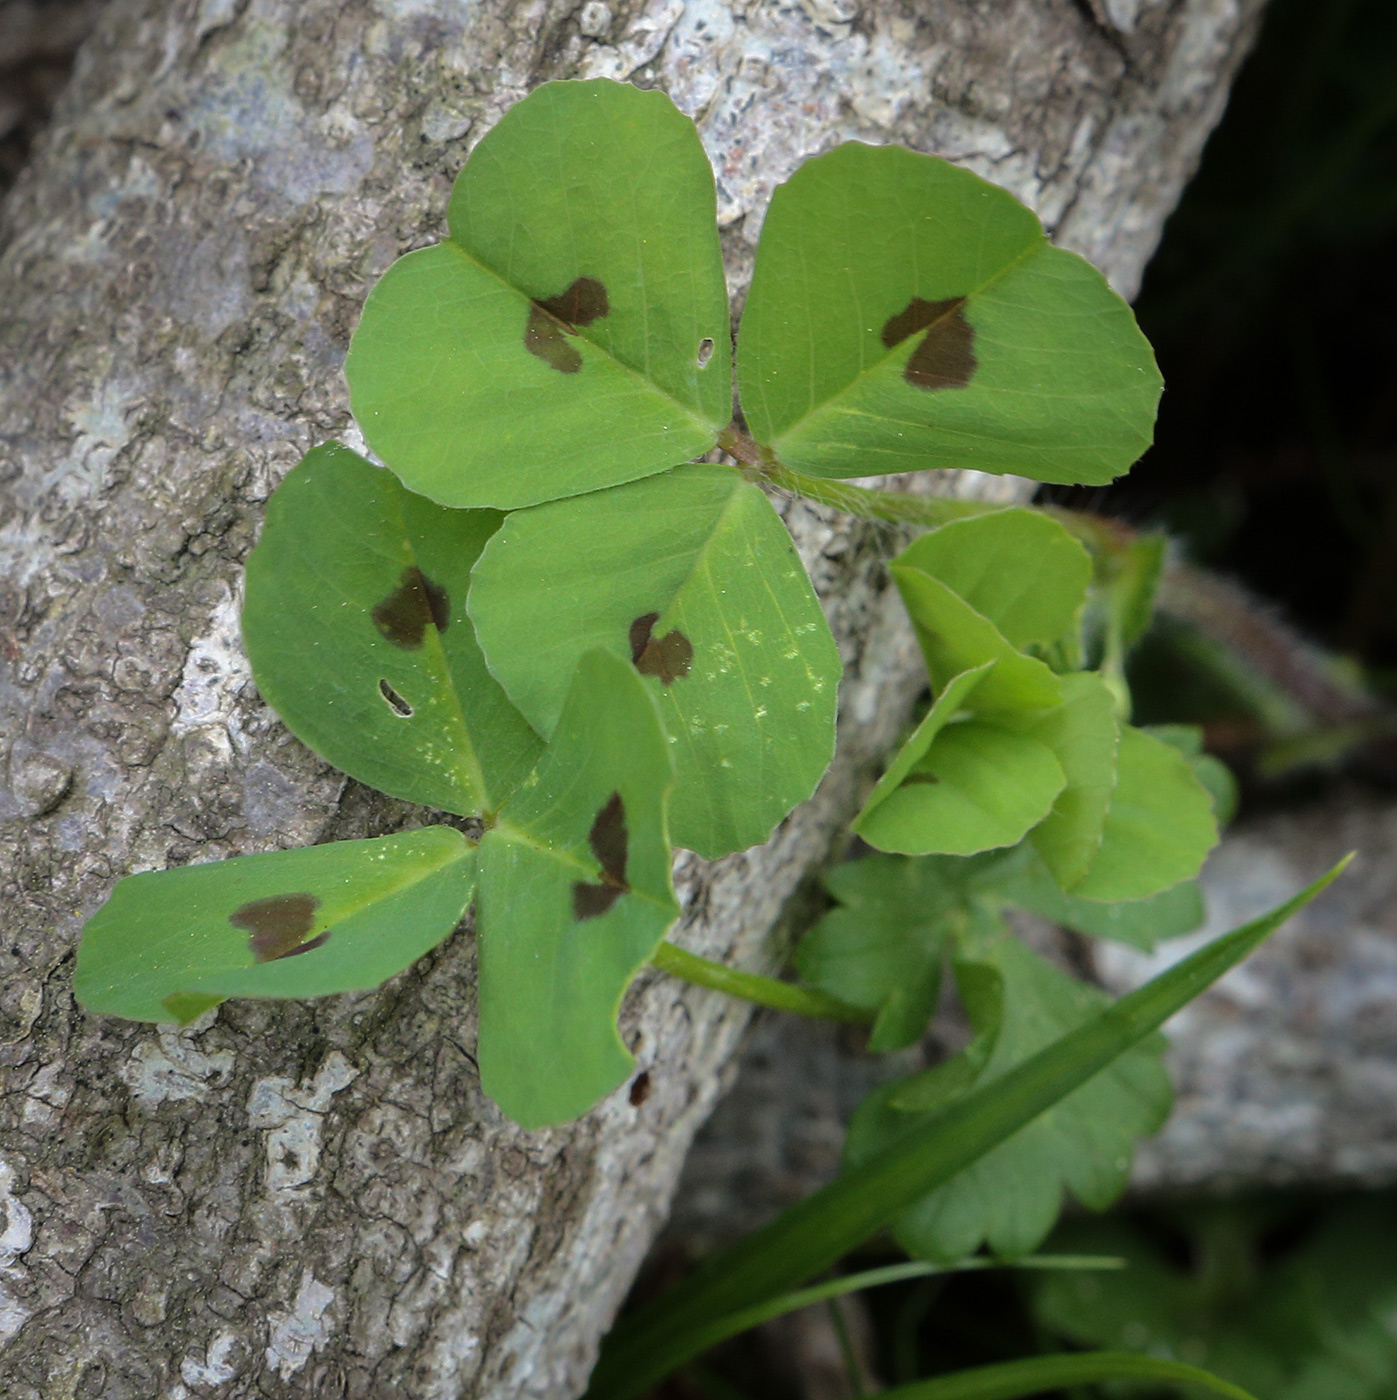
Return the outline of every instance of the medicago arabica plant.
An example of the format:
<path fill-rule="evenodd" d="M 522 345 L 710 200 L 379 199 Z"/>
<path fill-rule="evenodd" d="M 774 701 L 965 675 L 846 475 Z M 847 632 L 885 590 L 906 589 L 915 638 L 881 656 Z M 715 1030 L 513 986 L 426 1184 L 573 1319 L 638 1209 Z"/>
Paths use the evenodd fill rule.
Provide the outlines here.
<path fill-rule="evenodd" d="M 850 1181 L 866 1180 L 950 1114 L 984 1111 L 934 1169 L 864 1193 L 874 1215 L 801 1227 L 804 1254 L 761 1285 L 789 1287 L 885 1225 L 927 1258 L 1031 1251 L 1055 1216 L 1064 1186 L 1099 1204 L 1120 1187 L 1132 1137 L 1159 1122 L 1168 1093 L 1153 1050 L 1130 1048 L 1262 935 L 1245 929 L 1124 1015 L 1010 939 L 998 911 L 1017 903 L 1090 931 L 1144 942 L 1197 921 L 1196 872 L 1217 834 L 1207 767 L 1190 737 L 1131 728 L 1119 660 L 1147 614 L 1158 549 L 1066 517 L 869 492 L 841 478 L 966 466 L 1060 483 L 1107 483 L 1149 445 L 1161 379 L 1129 309 L 1085 260 L 1050 245 L 1032 212 L 973 174 L 907 149 L 848 143 L 808 162 L 775 192 L 762 234 L 734 363 L 711 170 L 693 125 L 660 93 L 599 81 L 549 83 L 512 108 L 478 145 L 451 193 L 447 240 L 399 259 L 370 294 L 346 364 L 353 412 L 381 467 L 334 443 L 313 449 L 276 490 L 247 570 L 243 633 L 258 689 L 295 735 L 335 766 L 372 787 L 454 818 L 404 833 L 128 876 L 85 928 L 75 990 L 88 1009 L 148 1021 L 190 1021 L 228 996 L 307 997 L 377 986 L 452 933 L 473 903 L 479 946 L 479 1064 L 485 1091 L 524 1127 L 568 1121 L 628 1080 L 634 1064 L 616 1029 L 621 996 L 646 963 L 808 1013 L 871 1021 L 874 1049 L 911 1044 L 925 1029 L 948 958 L 978 1035 L 964 1055 L 870 1101 L 850 1136 Z M 775 488 L 878 517 L 930 524 L 891 569 L 924 651 L 934 700 L 870 795 L 854 830 L 881 854 L 830 876 L 838 907 L 805 939 L 797 987 L 710 965 L 665 940 L 679 913 L 670 879 L 674 845 L 714 858 L 758 844 L 818 783 L 833 754 L 840 656 L 770 492 Z M 1027 1159 L 1046 1164 L 1017 1210 L 1003 1196 Z M 752 1278 L 714 1313 L 761 1301 Z M 1051 1120 L 1035 1118 L 1085 1083 Z"/>

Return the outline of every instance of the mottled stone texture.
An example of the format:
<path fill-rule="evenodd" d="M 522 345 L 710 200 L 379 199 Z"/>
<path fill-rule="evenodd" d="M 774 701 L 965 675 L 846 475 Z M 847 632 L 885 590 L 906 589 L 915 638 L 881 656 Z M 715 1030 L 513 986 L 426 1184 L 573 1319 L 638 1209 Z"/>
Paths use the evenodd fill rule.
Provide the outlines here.
<path fill-rule="evenodd" d="M 575 1392 L 666 1206 L 690 1138 L 713 1104 L 746 1015 L 716 996 L 642 978 L 626 1017 L 653 1090 L 639 1109 L 622 1092 L 573 1127 L 531 1134 L 511 1128 L 481 1096 L 473 1067 L 473 945 L 468 929 L 380 993 L 303 1006 L 229 1005 L 180 1035 L 91 1017 L 74 1008 L 68 985 L 79 924 L 126 871 L 391 829 L 423 817 L 344 783 L 288 737 L 252 691 L 235 631 L 239 574 L 269 492 L 305 447 L 350 429 L 340 368 L 364 293 L 397 254 L 439 236 L 451 176 L 504 107 L 547 76 L 603 74 L 666 86 L 697 117 L 717 167 L 728 250 L 740 286 L 769 189 L 803 157 L 846 137 L 899 141 L 947 154 L 1010 186 L 1129 292 L 1218 112 L 1261 0 L 1053 0 L 705 1 L 573 6 L 548 0 L 111 0 L 47 133 L 2 211 L 0 250 L 0 1011 L 0 1343 L 6 1400 L 298 1397 L 566 1396 Z M 841 758 L 820 792 L 766 847 L 708 868 L 682 861 L 686 940 L 703 951 L 760 964 L 789 895 L 826 851 L 905 714 L 917 679 L 912 647 L 884 587 L 880 532 L 796 506 L 786 516 L 821 589 L 847 662 Z M 1015 493 L 1016 486 L 960 480 L 951 489 Z"/>

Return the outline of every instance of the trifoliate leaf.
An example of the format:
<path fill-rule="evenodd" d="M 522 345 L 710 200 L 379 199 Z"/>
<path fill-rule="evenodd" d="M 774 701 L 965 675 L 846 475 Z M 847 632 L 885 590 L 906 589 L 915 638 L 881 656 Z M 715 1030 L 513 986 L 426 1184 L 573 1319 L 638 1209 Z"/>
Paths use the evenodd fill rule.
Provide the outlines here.
<path fill-rule="evenodd" d="M 936 1006 L 941 980 L 945 935 L 963 905 L 963 892 L 954 878 L 957 862 L 873 856 L 841 865 L 824 875 L 824 884 L 838 902 L 802 939 L 794 961 L 802 980 L 851 1004 L 878 1012 L 869 1039 L 869 1049 L 883 1053 L 910 1045 L 920 1038 Z"/>
<path fill-rule="evenodd" d="M 1088 262 L 1049 245 L 1036 218 L 1005 191 L 935 158 L 892 146 L 848 144 L 809 162 L 775 192 L 763 229 L 738 347 L 740 396 L 751 431 L 789 466 L 815 475 L 847 477 L 954 466 L 1021 474 L 1045 481 L 1105 483 L 1125 471 L 1148 446 L 1161 383 L 1154 359 L 1129 310 Z"/>
<path fill-rule="evenodd" d="M 1117 766 L 1117 781 L 1105 822 L 1101 846 L 1087 874 L 1071 891 L 1079 898 L 1111 902 L 1146 898 L 1196 876 L 1219 836 L 1210 796 L 1177 749 L 1132 726 L 1122 726 Z"/>
<path fill-rule="evenodd" d="M 840 660 L 828 626 L 788 534 L 763 492 L 726 467 L 697 465 L 620 488 L 512 514 L 475 568 L 469 606 L 492 670 L 525 715 L 546 735 L 556 724 L 574 665 L 584 652 L 599 645 L 636 666 L 657 702 L 670 739 L 678 780 L 670 811 L 674 841 L 710 858 L 761 842 L 794 805 L 810 795 L 832 756 Z"/>
<path fill-rule="evenodd" d="M 955 521 L 921 536 L 898 557 L 898 565 L 917 568 L 938 579 L 996 627 L 1013 648 L 1047 647 L 1077 628 L 1092 575 L 1092 562 L 1084 547 L 1059 523 L 1043 513 L 1022 509 L 1011 509 Z"/>
<path fill-rule="evenodd" d="M 313 449 L 270 498 L 262 538 L 248 560 L 242 633 L 260 692 L 295 735 L 332 764 L 383 793 L 468 816 L 496 808 L 530 771 L 543 744 L 486 668 L 465 606 L 472 565 L 503 517 L 497 511 L 449 511 L 404 490 L 394 476 L 332 443 Z"/>
<path fill-rule="evenodd" d="M 301 998 L 374 987 L 401 971 L 453 932 L 470 902 L 475 882 L 475 850 L 458 830 L 438 826 L 372 840 L 348 841 L 135 875 L 123 879 L 84 930 L 74 980 L 76 998 L 90 1010 L 153 1022 L 188 1021 L 224 998 L 242 996 Z"/>
<path fill-rule="evenodd" d="M 450 240 L 407 255 L 392 266 L 369 297 L 346 364 L 353 410 L 369 444 L 411 488 L 445 505 L 518 507 L 640 478 L 709 450 L 732 415 L 728 304 L 716 224 L 714 178 L 693 124 L 662 92 L 598 80 L 548 83 L 514 106 L 477 146 L 457 181 L 450 204 Z"/>
<path fill-rule="evenodd" d="M 528 1128 L 575 1118 L 628 1077 L 635 1063 L 616 1029 L 621 998 L 636 972 L 648 961 L 679 911 L 672 891 L 665 808 L 673 770 L 654 700 L 631 665 L 599 649 L 580 658 L 550 742 L 532 779 L 521 788 L 482 840 L 479 908 L 480 994 L 479 1061 L 483 1087 L 507 1115 Z"/>
<path fill-rule="evenodd" d="M 1067 1190 L 1081 1203 L 1100 1210 L 1114 1200 L 1126 1184 L 1134 1140 L 1159 1128 L 1172 1101 L 1168 1077 L 1159 1058 L 1162 1042 L 1157 1035 L 1124 1055 L 1057 1105 L 906 1212 L 894 1228 L 899 1243 L 915 1256 L 943 1260 L 963 1258 L 985 1244 L 997 1254 L 1013 1257 L 1032 1252 L 1053 1227 Z M 1097 1015 L 1110 999 L 1055 969 L 1017 939 L 1003 933 L 974 936 L 953 964 L 959 990 L 980 1043 L 967 1050 L 971 1072 L 957 1075 L 945 1067 L 877 1089 L 856 1112 L 846 1146 L 846 1159 L 855 1167 L 966 1087 L 988 1084 L 1037 1051 Z"/>
<path fill-rule="evenodd" d="M 922 649 L 934 690 L 939 693 L 954 677 L 993 661 L 996 666 L 975 689 L 974 706 L 977 712 L 1016 711 L 1058 704 L 1062 698 L 1061 681 L 1042 661 L 1019 652 L 990 621 L 938 579 L 915 567 L 896 565 L 891 569 Z"/>

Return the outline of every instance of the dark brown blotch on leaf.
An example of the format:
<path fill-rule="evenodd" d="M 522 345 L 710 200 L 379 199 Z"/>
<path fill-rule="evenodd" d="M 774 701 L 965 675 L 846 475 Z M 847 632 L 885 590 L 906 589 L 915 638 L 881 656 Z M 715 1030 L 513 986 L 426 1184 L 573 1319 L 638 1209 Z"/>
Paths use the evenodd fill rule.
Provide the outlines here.
<path fill-rule="evenodd" d="M 974 351 L 974 330 L 964 318 L 964 296 L 929 302 L 915 296 L 903 311 L 892 317 L 885 323 L 882 334 L 883 345 L 890 349 L 917 332 L 925 329 L 925 334 L 904 369 L 904 379 L 913 386 L 929 390 L 967 387 L 978 366 Z"/>
<path fill-rule="evenodd" d="M 329 930 L 309 942 L 303 941 L 314 925 L 315 911 L 320 907 L 320 899 L 308 893 L 291 893 L 248 902 L 228 917 L 231 924 L 249 932 L 249 945 L 256 961 L 260 963 L 311 950 L 324 944 L 329 937 Z"/>
<path fill-rule="evenodd" d="M 657 639 L 650 635 L 660 614 L 652 612 L 637 617 L 630 626 L 629 635 L 632 662 L 641 674 L 659 678 L 666 687 L 689 674 L 693 658 L 693 647 L 686 635 L 676 629 Z"/>
<path fill-rule="evenodd" d="M 566 339 L 566 335 L 576 335 L 577 329 L 609 314 L 609 302 L 605 286 L 595 278 L 579 277 L 558 296 L 536 301 L 531 305 L 525 328 L 524 343 L 526 350 L 561 373 L 572 374 L 581 370 L 582 356 Z"/>
<path fill-rule="evenodd" d="M 925 771 L 914 771 L 904 780 L 906 785 L 932 785 L 939 784 L 940 780 L 938 776 L 933 773 Z"/>
<path fill-rule="evenodd" d="M 624 802 L 619 792 L 614 792 L 596 815 L 589 833 L 589 844 L 601 870 L 600 883 L 574 882 L 572 889 L 574 917 L 580 922 L 605 914 L 621 895 L 629 890 L 626 878 L 628 855 L 628 834 Z"/>
<path fill-rule="evenodd" d="M 444 632 L 450 623 L 450 601 L 447 591 L 427 578 L 416 565 L 411 565 L 404 569 L 397 589 L 372 609 L 372 618 L 381 635 L 387 640 L 402 649 L 413 650 L 421 648 L 427 625 L 434 625 L 439 632 Z"/>

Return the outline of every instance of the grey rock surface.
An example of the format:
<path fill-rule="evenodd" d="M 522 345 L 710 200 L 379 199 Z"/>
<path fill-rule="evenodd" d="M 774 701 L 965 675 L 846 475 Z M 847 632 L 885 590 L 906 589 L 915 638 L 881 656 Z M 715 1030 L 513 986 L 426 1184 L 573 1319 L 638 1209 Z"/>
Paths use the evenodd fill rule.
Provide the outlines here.
<path fill-rule="evenodd" d="M 395 829 L 425 816 L 347 783 L 292 741 L 255 695 L 237 639 L 239 573 L 270 491 L 306 447 L 329 436 L 355 441 L 340 373 L 347 340 L 368 287 L 398 254 L 439 237 L 450 182 L 472 144 L 510 103 L 546 77 L 601 74 L 666 87 L 697 119 L 717 170 L 730 266 L 740 294 L 768 191 L 803 158 L 849 136 L 942 152 L 1010 186 L 1129 292 L 1223 102 L 1261 0 L 1147 0 L 1095 14 L 1069 0 L 858 4 L 858 0 L 660 0 L 589 8 L 538 0 L 110 0 L 32 160 L 0 209 L 0 924 L 0 1365 L 13 1400 L 292 1397 L 566 1396 L 580 1391 L 597 1346 L 667 1208 L 689 1140 L 719 1094 L 746 1012 L 717 996 L 643 977 L 624 1016 L 654 1090 L 638 1109 L 622 1091 L 574 1126 L 530 1134 L 510 1126 L 481 1095 L 473 1064 L 473 947 L 469 928 L 379 993 L 306 1005 L 229 1004 L 182 1034 L 85 1016 L 69 995 L 72 955 L 81 923 L 126 872 Z M 825 602 L 847 664 L 840 758 L 818 793 L 761 848 L 710 867 L 682 859 L 683 940 L 702 952 L 762 966 L 786 900 L 825 855 L 907 712 L 919 680 L 912 645 L 883 580 L 884 532 L 800 506 L 785 515 Z M 958 480 L 946 489 L 1016 493 L 1015 483 Z"/>

